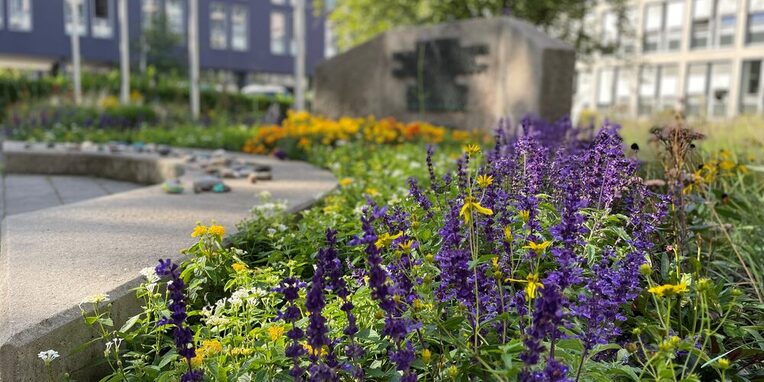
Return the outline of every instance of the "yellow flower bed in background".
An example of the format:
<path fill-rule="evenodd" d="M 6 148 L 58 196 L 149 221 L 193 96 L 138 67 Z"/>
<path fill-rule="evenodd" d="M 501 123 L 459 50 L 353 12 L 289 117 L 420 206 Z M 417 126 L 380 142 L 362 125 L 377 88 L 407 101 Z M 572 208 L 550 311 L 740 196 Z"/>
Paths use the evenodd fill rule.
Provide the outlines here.
<path fill-rule="evenodd" d="M 428 143 L 440 143 L 447 139 L 460 142 L 465 142 L 482 136 L 482 134 L 463 131 L 449 131 L 449 129 L 424 122 L 415 122 L 405 123 L 398 121 L 391 117 L 379 119 L 374 117 L 358 118 L 343 117 L 336 120 L 330 119 L 305 112 L 296 112 L 290 111 L 281 126 L 273 125 L 261 127 L 254 136 L 246 142 L 243 151 L 258 154 L 267 154 L 271 152 L 281 143 L 290 141 L 300 149 L 305 150 L 316 144 L 331 145 L 341 141 L 362 141 L 379 144 L 391 144 L 416 141 L 420 141 Z"/>

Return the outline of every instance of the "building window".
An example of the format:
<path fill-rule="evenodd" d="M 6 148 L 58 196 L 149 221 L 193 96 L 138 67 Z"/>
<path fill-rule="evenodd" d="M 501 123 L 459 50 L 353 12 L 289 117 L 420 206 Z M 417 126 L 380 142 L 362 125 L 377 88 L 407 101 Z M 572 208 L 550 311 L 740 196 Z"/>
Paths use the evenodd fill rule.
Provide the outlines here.
<path fill-rule="evenodd" d="M 675 65 L 664 65 L 659 68 L 659 89 L 657 110 L 672 110 L 675 108 L 678 94 L 678 67 Z"/>
<path fill-rule="evenodd" d="M 173 33 L 179 36 L 181 40 L 184 40 L 185 32 L 184 11 L 183 0 L 165 0 L 165 13 L 167 20 L 169 30 Z"/>
<path fill-rule="evenodd" d="M 727 106 L 729 99 L 729 92 L 731 81 L 731 65 L 728 63 L 712 63 L 711 68 L 710 91 L 709 95 L 710 105 L 710 115 L 714 117 L 724 117 L 727 113 Z"/>
<path fill-rule="evenodd" d="M 614 12 L 610 11 L 605 13 L 602 17 L 602 21 L 601 42 L 605 46 L 615 45 L 618 41 L 618 15 Z"/>
<path fill-rule="evenodd" d="M 688 115 L 699 115 L 704 111 L 704 107 L 706 100 L 706 94 L 707 90 L 706 83 L 708 70 L 706 64 L 691 64 L 688 69 L 686 92 L 686 104 L 685 113 Z"/>
<path fill-rule="evenodd" d="M 682 33 L 682 22 L 684 11 L 684 3 L 681 1 L 673 1 L 664 3 L 654 3 L 647 6 L 645 10 L 643 50 L 643 52 L 666 51 L 671 51 L 681 49 Z"/>
<path fill-rule="evenodd" d="M 665 22 L 666 36 L 666 49 L 670 51 L 678 50 L 681 48 L 682 34 L 682 22 L 684 15 L 684 2 L 675 1 L 667 3 L 667 9 Z"/>
<path fill-rule="evenodd" d="M 77 32 L 79 36 L 87 35 L 87 2 L 83 1 L 77 5 L 78 11 L 78 17 Z M 66 34 L 71 35 L 73 27 L 72 20 L 72 2 L 69 0 L 65 0 L 64 9 L 65 31 Z"/>
<path fill-rule="evenodd" d="M 631 98 L 633 83 L 633 71 L 628 69 L 623 68 L 619 68 L 617 72 L 616 81 L 616 97 L 615 101 L 618 106 L 628 108 L 631 102 Z"/>
<path fill-rule="evenodd" d="M 141 9 L 142 17 L 142 25 L 144 29 L 150 29 L 153 20 L 156 16 L 159 9 L 158 0 L 142 0 L 142 5 Z"/>
<path fill-rule="evenodd" d="M 647 6 L 645 11 L 644 32 L 643 51 L 646 52 L 658 51 L 660 45 L 663 15 L 663 8 L 662 4 L 652 4 Z"/>
<path fill-rule="evenodd" d="M 92 0 L 92 18 L 91 25 L 93 37 L 104 38 L 111 38 L 113 34 L 113 13 L 112 0 Z"/>
<path fill-rule="evenodd" d="M 270 49 L 272 54 L 277 55 L 283 55 L 287 53 L 287 29 L 286 16 L 284 12 L 273 11 L 270 16 Z"/>
<path fill-rule="evenodd" d="M 598 108 L 606 108 L 610 106 L 613 101 L 614 79 L 614 73 L 615 73 L 613 68 L 609 68 L 607 69 L 601 69 L 599 73 L 597 85 L 597 104 Z"/>
<path fill-rule="evenodd" d="M 225 3 L 214 2 L 210 4 L 210 46 L 214 49 L 227 49 L 227 12 Z"/>
<path fill-rule="evenodd" d="M 764 43 L 764 1 L 760 0 L 751 0 L 748 15 L 746 42 L 750 44 L 757 44 Z"/>
<path fill-rule="evenodd" d="M 640 72 L 639 85 L 639 90 L 638 115 L 651 115 L 655 107 L 655 103 L 657 96 L 657 76 L 658 72 L 656 67 L 648 66 L 643 66 Z"/>
<path fill-rule="evenodd" d="M 711 0 L 694 0 L 693 5 L 693 13 L 691 45 L 693 49 L 713 47 L 725 47 L 734 45 L 736 22 L 737 0 L 719 0 L 715 2 Z"/>
<path fill-rule="evenodd" d="M 740 113 L 751 114 L 761 112 L 764 105 L 764 96 L 762 93 L 762 60 L 752 60 L 743 62 L 743 68 L 741 82 L 741 96 Z"/>
<path fill-rule="evenodd" d="M 31 31 L 33 27 L 32 22 L 32 0 L 9 0 L 8 7 L 8 29 L 15 31 Z"/>
<path fill-rule="evenodd" d="M 622 51 L 626 54 L 631 54 L 635 52 L 636 43 L 635 38 L 638 25 L 637 24 L 637 7 L 628 7 L 625 12 L 624 24 L 622 24 L 619 38 Z"/>
<path fill-rule="evenodd" d="M 249 32 L 248 21 L 248 8 L 244 5 L 233 5 L 231 13 L 231 46 L 233 50 L 242 51 L 246 51 L 248 48 L 248 36 Z"/>

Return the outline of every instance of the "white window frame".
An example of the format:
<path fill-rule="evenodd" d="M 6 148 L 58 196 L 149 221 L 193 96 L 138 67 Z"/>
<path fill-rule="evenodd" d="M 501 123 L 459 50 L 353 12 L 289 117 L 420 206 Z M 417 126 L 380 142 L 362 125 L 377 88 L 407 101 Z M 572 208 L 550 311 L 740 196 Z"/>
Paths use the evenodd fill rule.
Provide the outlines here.
<path fill-rule="evenodd" d="M 81 13 L 79 15 L 79 24 L 77 27 L 79 37 L 80 36 L 87 36 L 88 34 L 89 5 L 90 1 L 88 0 L 83 0 L 80 4 L 82 7 Z M 71 35 L 73 26 L 70 19 L 71 5 L 70 0 L 64 0 L 64 31 L 66 35 Z"/>
<path fill-rule="evenodd" d="M 209 41 L 211 49 L 222 50 L 227 49 L 229 45 L 228 42 L 228 4 L 220 1 L 214 1 L 209 4 L 209 35 L 210 39 Z M 218 36 L 217 32 L 221 32 L 221 31 L 217 31 L 213 32 L 213 25 L 222 21 L 222 35 Z M 222 12 L 222 15 L 217 13 Z"/>
<path fill-rule="evenodd" d="M 249 8 L 247 4 L 232 4 L 230 8 L 230 29 L 231 27 L 230 43 L 231 49 L 235 51 L 247 51 L 249 47 L 250 21 L 249 16 Z M 235 30 L 237 22 L 237 17 L 243 17 L 243 28 L 244 29 L 242 37 L 243 41 L 243 45 L 238 44 L 237 42 Z"/>
<path fill-rule="evenodd" d="M 113 0 L 105 0 L 107 5 L 108 14 L 106 19 L 96 17 L 96 0 L 90 0 L 91 34 L 94 38 L 99 38 L 110 39 L 114 37 L 114 16 L 116 9 Z"/>
<path fill-rule="evenodd" d="M 270 51 L 271 54 L 280 56 L 283 55 L 287 55 L 289 51 L 287 50 L 290 48 L 287 44 L 288 30 L 288 26 L 287 13 L 284 11 L 278 10 L 272 10 L 269 17 L 270 17 L 269 21 Z M 274 35 L 274 18 L 278 16 L 283 18 L 283 22 L 280 39 L 276 39 Z M 280 49 L 274 49 L 275 46 L 280 46 Z M 279 45 L 273 45 L 275 44 L 281 44 Z"/>
<path fill-rule="evenodd" d="M 33 20 L 33 15 L 34 7 L 33 0 L 10 0 L 8 3 L 7 17 L 8 17 L 7 27 L 9 31 L 24 32 L 29 32 L 34 29 Z M 18 11 L 12 13 L 12 6 L 16 1 L 20 1 L 27 4 L 28 11 L 24 14 L 17 15 Z"/>
<path fill-rule="evenodd" d="M 177 34 L 180 38 L 181 42 L 185 42 L 186 28 L 186 20 L 187 12 L 185 2 L 181 0 L 164 0 L 164 9 L 165 15 L 168 25 L 168 29 L 173 33 Z M 171 12 L 171 5 L 175 5 L 173 4 L 178 4 L 179 19 L 179 23 L 174 23 L 171 15 L 175 11 Z"/>

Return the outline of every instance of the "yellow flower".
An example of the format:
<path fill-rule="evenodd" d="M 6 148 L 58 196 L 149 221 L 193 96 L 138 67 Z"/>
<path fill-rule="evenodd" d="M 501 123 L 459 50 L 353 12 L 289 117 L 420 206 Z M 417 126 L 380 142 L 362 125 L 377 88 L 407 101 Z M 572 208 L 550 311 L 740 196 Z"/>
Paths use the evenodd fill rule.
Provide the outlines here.
<path fill-rule="evenodd" d="M 242 272 L 246 270 L 247 270 L 247 265 L 243 263 L 234 263 L 232 266 L 233 270 L 238 273 Z"/>
<path fill-rule="evenodd" d="M 399 246 L 403 252 L 408 253 L 410 252 L 414 243 L 414 241 L 413 240 L 409 240 L 403 243 L 399 243 Z"/>
<path fill-rule="evenodd" d="M 205 235 L 207 232 L 207 227 L 202 225 L 197 225 L 191 235 L 193 237 L 199 237 Z"/>
<path fill-rule="evenodd" d="M 379 195 L 379 193 L 377 189 L 369 187 L 365 191 L 365 193 L 371 196 L 375 196 Z"/>
<path fill-rule="evenodd" d="M 412 304 L 415 310 L 421 310 L 424 306 L 423 302 L 418 298 L 414 300 Z"/>
<path fill-rule="evenodd" d="M 481 147 L 475 144 L 470 144 L 463 147 L 463 151 L 469 156 L 473 156 L 481 152 Z"/>
<path fill-rule="evenodd" d="M 527 245 L 522 248 L 530 249 L 537 254 L 540 254 L 544 252 L 551 244 L 553 242 L 549 241 L 545 241 L 540 243 L 536 243 L 531 241 Z"/>
<path fill-rule="evenodd" d="M 431 360 L 432 354 L 430 350 L 428 349 L 423 349 L 422 354 L 422 359 L 424 363 L 429 363 Z"/>
<path fill-rule="evenodd" d="M 310 355 L 321 357 L 322 357 L 326 356 L 328 352 L 327 351 L 326 347 L 323 347 L 319 350 L 314 350 L 312 346 L 307 343 L 303 343 L 303 347 L 307 352 Z"/>
<path fill-rule="evenodd" d="M 220 238 L 224 236 L 225 234 L 225 229 L 223 226 L 214 224 L 208 228 L 208 233 L 212 235 L 216 236 Z"/>
<path fill-rule="evenodd" d="M 724 370 L 728 369 L 730 365 L 730 361 L 728 359 L 724 358 L 720 358 L 718 361 L 718 365 L 720 369 Z"/>
<path fill-rule="evenodd" d="M 736 165 L 733 161 L 726 159 L 724 160 L 722 160 L 719 164 L 719 168 L 725 171 L 729 171 L 733 169 Z"/>
<path fill-rule="evenodd" d="M 658 297 L 670 296 L 675 295 L 679 295 L 688 292 L 688 286 L 685 282 L 681 282 L 678 284 L 666 284 L 652 287 L 648 289 L 648 292 Z"/>
<path fill-rule="evenodd" d="M 350 178 L 345 177 L 347 178 L 342 178 L 339 182 L 339 183 L 342 187 L 346 187 L 352 184 L 354 179 Z"/>
<path fill-rule="evenodd" d="M 193 367 L 199 367 L 203 362 L 206 356 L 216 354 L 222 351 L 222 343 L 218 340 L 214 339 L 212 340 L 204 340 L 201 345 L 196 351 L 195 357 L 191 359 L 191 363 Z"/>
<path fill-rule="evenodd" d="M 746 174 L 750 171 L 749 170 L 747 166 L 743 164 L 739 164 L 737 168 L 737 171 L 742 174 Z"/>
<path fill-rule="evenodd" d="M 465 198 L 464 204 L 460 211 L 459 216 L 463 218 L 466 223 L 470 223 L 472 216 L 472 212 L 474 211 L 480 214 L 487 215 L 493 215 L 493 211 L 480 205 L 474 197 L 469 196 Z"/>
<path fill-rule="evenodd" d="M 544 287 L 540 280 L 539 276 L 535 273 L 530 273 L 526 278 L 526 280 L 521 280 L 509 278 L 505 280 L 508 281 L 524 283 L 527 283 L 525 289 L 528 300 L 532 300 L 536 297 L 537 291 L 539 288 L 543 289 Z"/>
<path fill-rule="evenodd" d="M 238 347 L 233 347 L 229 352 L 229 354 L 234 355 L 242 355 L 246 356 L 251 355 L 254 351 L 254 350 L 250 348 Z"/>
<path fill-rule="evenodd" d="M 477 177 L 477 181 L 478 185 L 482 188 L 486 188 L 493 183 L 493 178 L 492 176 L 483 174 Z"/>
<path fill-rule="evenodd" d="M 285 331 L 284 327 L 280 325 L 276 325 L 269 327 L 267 330 L 268 335 L 271 340 L 272 341 L 276 341 L 282 337 Z"/>
<path fill-rule="evenodd" d="M 539 288 L 544 288 L 543 284 L 539 280 L 538 274 L 532 273 L 527 276 L 527 285 L 525 289 L 529 300 L 533 300 L 536 297 L 536 293 Z"/>
<path fill-rule="evenodd" d="M 518 212 L 518 214 L 520 217 L 522 221 L 526 222 L 529 220 L 530 216 L 530 211 L 526 210 L 522 210 Z"/>
<path fill-rule="evenodd" d="M 205 356 L 203 352 L 199 351 L 197 351 L 195 355 L 191 360 L 191 365 L 192 367 L 197 368 L 203 363 Z"/>
<path fill-rule="evenodd" d="M 394 235 L 390 235 L 390 234 L 386 232 L 379 236 L 376 242 L 375 243 L 376 248 L 380 249 L 388 247 L 393 241 L 403 235 L 403 232 L 400 232 Z"/>
<path fill-rule="evenodd" d="M 505 226 L 503 229 L 504 236 L 504 240 L 509 243 L 511 243 L 513 239 L 512 230 L 510 226 Z"/>
<path fill-rule="evenodd" d="M 220 353 L 222 350 L 222 344 L 219 340 L 215 339 L 211 340 L 204 340 L 201 347 L 201 350 L 207 355 Z"/>
<path fill-rule="evenodd" d="M 457 377 L 459 373 L 458 372 L 458 368 L 454 365 L 452 365 L 448 367 L 447 372 L 449 376 L 449 377 L 453 379 Z"/>

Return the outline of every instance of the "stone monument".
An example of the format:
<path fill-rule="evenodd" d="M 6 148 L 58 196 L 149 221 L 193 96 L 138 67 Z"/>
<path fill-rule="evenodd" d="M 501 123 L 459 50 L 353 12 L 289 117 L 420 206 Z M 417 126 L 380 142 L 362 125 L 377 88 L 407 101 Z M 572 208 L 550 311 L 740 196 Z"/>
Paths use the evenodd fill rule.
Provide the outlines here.
<path fill-rule="evenodd" d="M 462 129 L 492 129 L 500 117 L 508 116 L 515 121 L 529 113 L 550 120 L 570 114 L 572 100 L 575 53 L 572 47 L 543 33 L 527 22 L 511 17 L 495 17 L 416 27 L 402 27 L 384 33 L 319 65 L 316 70 L 314 111 L 329 117 L 374 115 L 379 117 L 392 116 L 403 121 L 421 120 Z"/>

